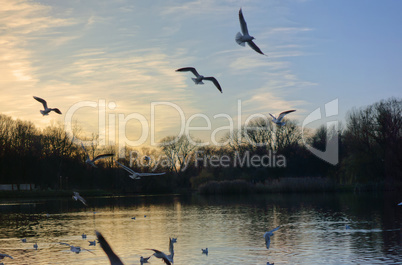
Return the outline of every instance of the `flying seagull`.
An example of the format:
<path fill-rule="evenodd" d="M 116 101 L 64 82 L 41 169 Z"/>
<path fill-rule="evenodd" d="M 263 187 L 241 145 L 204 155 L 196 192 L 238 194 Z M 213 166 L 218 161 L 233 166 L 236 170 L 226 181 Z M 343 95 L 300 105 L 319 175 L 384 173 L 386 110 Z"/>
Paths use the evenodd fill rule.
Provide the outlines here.
<path fill-rule="evenodd" d="M 278 117 L 277 119 L 274 115 L 273 116 L 270 112 L 269 115 L 273 118 L 272 121 L 273 122 L 278 125 L 281 126 L 285 125 L 286 123 L 282 121 L 285 116 L 286 115 L 292 112 L 294 112 L 297 110 L 290 110 L 282 112 L 281 112 Z"/>
<path fill-rule="evenodd" d="M 87 156 L 87 158 L 85 162 L 93 167 L 97 168 L 96 164 L 95 166 L 95 161 L 99 160 L 100 159 L 112 156 L 114 156 L 114 154 L 112 153 L 108 154 L 104 154 L 96 156 L 93 160 L 91 160 L 82 142 L 81 143 L 83 150 L 84 148 L 85 153 Z"/>
<path fill-rule="evenodd" d="M 0 252 L 0 260 L 5 259 L 3 258 L 7 257 L 11 259 L 13 259 L 13 257 L 9 255 L 5 254 L 1 254 Z"/>
<path fill-rule="evenodd" d="M 222 90 L 220 85 L 216 78 L 212 77 L 205 77 L 199 74 L 195 68 L 191 67 L 183 67 L 185 68 L 180 68 L 175 71 L 181 72 L 185 72 L 190 71 L 197 77 L 192 79 L 195 83 L 196 84 L 205 84 L 201 81 L 205 80 L 212 81 L 219 91 L 222 93 Z"/>
<path fill-rule="evenodd" d="M 242 34 L 239 31 L 237 34 L 235 38 L 236 41 L 239 45 L 244 46 L 245 46 L 246 41 L 250 47 L 257 52 L 263 55 L 265 55 L 260 49 L 253 41 L 254 37 L 249 35 L 247 25 L 242 12 L 242 10 L 240 7 L 239 14 L 239 18 Z"/>
<path fill-rule="evenodd" d="M 47 103 L 44 99 L 34 96 L 33 97 L 34 99 L 42 103 L 44 107 L 44 110 L 40 110 L 40 112 L 43 116 L 47 115 L 52 111 L 53 111 L 59 114 L 63 114 L 62 113 L 58 108 L 49 108 L 47 107 Z"/>
<path fill-rule="evenodd" d="M 152 254 L 157 258 L 163 259 L 162 260 L 166 263 L 164 264 L 171 265 L 171 261 L 172 262 L 166 254 L 158 250 L 154 249 L 148 249 L 153 251 L 156 253 Z"/>
<path fill-rule="evenodd" d="M 86 201 L 79 193 L 74 191 L 73 193 L 75 194 L 71 197 L 76 201 L 78 201 L 78 200 L 82 202 L 85 206 L 88 206 Z M 86 234 L 85 237 L 86 239 Z M 82 237 L 84 238 L 83 235 Z"/>
<path fill-rule="evenodd" d="M 274 235 L 273 232 L 277 231 L 280 227 L 280 226 L 277 227 L 273 229 L 274 230 L 269 231 L 264 234 L 265 244 L 266 242 L 266 248 L 269 249 L 270 245 L 270 237 Z"/>
<path fill-rule="evenodd" d="M 70 247 L 70 251 L 74 252 L 74 253 L 78 254 L 83 250 L 90 252 L 90 253 L 96 255 L 90 251 L 92 250 L 85 249 L 78 246 L 74 246 L 67 243 L 59 242 L 59 244 L 64 245 L 66 245 Z"/>
<path fill-rule="evenodd" d="M 108 257 L 111 265 L 124 265 L 122 261 L 120 259 L 114 252 L 108 243 L 99 231 L 95 231 L 96 235 L 101 246 L 104 251 Z"/>
<path fill-rule="evenodd" d="M 135 180 L 136 179 L 140 179 L 140 177 L 150 176 L 154 176 L 163 175 L 165 174 L 165 172 L 159 173 L 142 173 L 136 172 L 130 168 L 126 166 L 125 166 L 117 161 L 115 161 L 118 165 L 124 169 L 129 173 L 130 173 L 129 177 Z"/>

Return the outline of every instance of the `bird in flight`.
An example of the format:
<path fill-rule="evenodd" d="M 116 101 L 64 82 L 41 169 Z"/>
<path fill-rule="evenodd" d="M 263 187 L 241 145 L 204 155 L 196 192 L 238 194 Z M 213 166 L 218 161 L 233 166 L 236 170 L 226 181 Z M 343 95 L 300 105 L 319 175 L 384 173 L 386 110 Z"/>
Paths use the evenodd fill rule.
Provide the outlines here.
<path fill-rule="evenodd" d="M 112 153 L 99 155 L 97 156 L 92 160 L 90 159 L 89 155 L 84 146 L 82 142 L 81 145 L 84 150 L 87 157 L 86 161 L 85 162 L 93 167 L 97 168 L 96 164 L 95 166 L 95 161 L 96 161 L 103 158 L 114 156 L 114 154 Z"/>
<path fill-rule="evenodd" d="M 253 41 L 254 37 L 249 35 L 246 21 L 245 20 L 242 11 L 242 10 L 240 7 L 239 14 L 239 19 L 242 33 L 238 32 L 236 35 L 235 39 L 238 44 L 244 47 L 246 42 L 247 42 L 250 47 L 257 52 L 263 55 L 265 55 L 260 49 Z"/>
<path fill-rule="evenodd" d="M 270 237 L 274 235 L 273 232 L 277 231 L 280 227 L 279 225 L 278 227 L 277 227 L 270 231 L 264 233 L 264 237 L 266 245 L 266 248 L 269 249 L 270 245 Z"/>
<path fill-rule="evenodd" d="M 78 246 L 74 246 L 67 243 L 59 242 L 59 244 L 64 245 L 66 245 L 70 247 L 70 251 L 74 252 L 74 253 L 78 254 L 83 250 L 90 252 L 90 253 L 95 255 L 96 254 L 90 251 L 92 250 L 85 249 Z"/>
<path fill-rule="evenodd" d="M 82 202 L 85 206 L 88 206 L 86 201 L 79 193 L 74 191 L 73 193 L 75 194 L 71 197 L 76 201 L 78 201 L 78 200 Z M 86 234 L 85 237 L 86 239 Z M 84 238 L 83 235 L 82 237 Z"/>
<path fill-rule="evenodd" d="M 114 252 L 108 243 L 99 231 L 95 231 L 96 235 L 101 246 L 104 251 L 108 257 L 111 265 L 124 265 L 122 261 L 120 259 Z"/>
<path fill-rule="evenodd" d="M 164 264 L 171 265 L 171 262 L 174 262 L 170 260 L 168 256 L 164 253 L 158 250 L 154 249 L 148 249 L 153 251 L 156 253 L 152 254 L 157 258 L 163 259 L 162 260 L 166 263 Z"/>
<path fill-rule="evenodd" d="M 215 77 L 205 77 L 199 74 L 195 68 L 193 67 L 183 67 L 185 68 L 180 68 L 175 71 L 182 72 L 186 72 L 190 71 L 197 77 L 192 79 L 195 83 L 196 84 L 205 84 L 201 81 L 205 80 L 212 81 L 219 91 L 222 93 L 222 91 L 221 87 L 219 83 L 216 79 Z"/>
<path fill-rule="evenodd" d="M 140 179 L 141 177 L 148 176 L 153 176 L 164 175 L 165 173 L 166 172 L 158 173 L 142 173 L 136 172 L 130 168 L 126 166 L 125 166 L 117 161 L 115 161 L 118 165 L 124 169 L 129 173 L 130 173 L 129 177 L 135 180 L 136 179 Z"/>
<path fill-rule="evenodd" d="M 294 112 L 297 110 L 290 110 L 282 112 L 281 112 L 278 117 L 277 119 L 274 115 L 273 116 L 270 112 L 269 115 L 273 118 L 272 121 L 273 122 L 278 125 L 281 126 L 285 125 L 286 123 L 282 121 L 285 116 L 286 115 L 292 112 Z"/>
<path fill-rule="evenodd" d="M 33 97 L 33 98 L 43 104 L 44 110 L 40 110 L 40 112 L 43 116 L 47 115 L 52 111 L 53 111 L 59 114 L 63 114 L 62 113 L 58 108 L 49 108 L 47 107 L 47 103 L 44 99 L 34 96 Z"/>
<path fill-rule="evenodd" d="M 140 258 L 140 261 L 141 265 L 144 263 L 148 263 L 148 260 L 152 257 L 150 256 L 146 258 L 145 259 L 142 255 Z"/>

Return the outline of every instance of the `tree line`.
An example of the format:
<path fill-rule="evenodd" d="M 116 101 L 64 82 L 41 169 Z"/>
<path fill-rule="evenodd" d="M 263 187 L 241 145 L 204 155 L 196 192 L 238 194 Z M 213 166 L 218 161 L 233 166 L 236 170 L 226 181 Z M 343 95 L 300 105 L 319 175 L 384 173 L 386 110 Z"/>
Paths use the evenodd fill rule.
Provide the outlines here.
<path fill-rule="evenodd" d="M 234 181 L 241 180 L 252 185 L 259 183 L 265 184 L 288 177 L 299 178 L 322 177 L 341 185 L 372 184 L 391 187 L 402 183 L 402 99 L 390 98 L 365 107 L 349 111 L 344 128 L 328 128 L 324 126 L 305 134 L 294 120 L 288 120 L 284 126 L 279 127 L 265 119 L 254 119 L 245 127 L 227 134 L 222 140 L 222 146 L 203 145 L 200 140 L 196 146 L 186 137 L 169 136 L 162 139 L 158 148 L 124 149 L 127 159 L 121 162 L 131 166 L 137 172 L 167 172 L 165 176 L 145 177 L 138 181 L 128 178 L 126 172 L 115 164 L 112 157 L 98 162 L 98 169 L 85 164 L 86 154 L 74 138 L 67 134 L 62 124 L 53 124 L 43 129 L 37 129 L 32 122 L 16 120 L 0 113 L 0 184 L 16 184 L 31 183 L 41 189 L 99 189 L 118 190 L 124 192 L 176 192 L 194 190 L 206 183 L 216 181 Z M 333 165 L 319 158 L 310 152 L 305 143 L 318 150 L 325 151 L 326 143 L 336 136 L 339 153 L 339 164 Z M 116 146 L 98 147 L 96 134 L 91 136 L 91 145 L 86 147 L 91 158 L 103 152 L 117 152 Z M 132 154 L 142 154 L 150 156 L 152 160 L 142 161 L 143 157 L 132 157 Z M 75 134 L 79 134 L 79 130 L 75 129 Z"/>

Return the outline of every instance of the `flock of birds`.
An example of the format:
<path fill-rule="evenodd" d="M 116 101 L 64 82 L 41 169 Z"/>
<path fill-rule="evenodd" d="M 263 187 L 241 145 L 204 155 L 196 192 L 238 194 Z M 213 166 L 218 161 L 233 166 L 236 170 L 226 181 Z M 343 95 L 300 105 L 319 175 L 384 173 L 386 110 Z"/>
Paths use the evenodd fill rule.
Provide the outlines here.
<path fill-rule="evenodd" d="M 239 19 L 241 31 L 236 34 L 235 41 L 240 45 L 244 47 L 246 43 L 259 54 L 265 55 L 257 45 L 253 41 L 255 38 L 249 34 L 247 24 L 245 20 L 241 8 L 239 11 Z M 153 256 L 157 258 L 162 259 L 164 263 L 169 265 L 173 263 L 174 253 L 173 243 L 177 242 L 177 238 L 169 238 L 169 254 L 165 254 L 165 253 L 156 249 L 148 249 L 154 252 L 153 255 L 145 258 L 141 256 L 140 261 L 141 264 L 146 263 Z M 124 264 L 118 256 L 117 256 L 101 233 L 97 231 L 95 231 L 99 244 L 108 257 L 111 265 L 122 265 Z M 175 70 L 178 72 L 192 72 L 196 78 L 192 78 L 195 84 L 204 84 L 203 80 L 211 81 L 221 93 L 223 92 L 221 86 L 216 78 L 212 76 L 208 77 L 200 75 L 194 67 L 186 67 Z M 164 172 L 160 173 L 142 173 L 136 172 L 130 168 L 116 161 L 114 162 L 129 173 L 129 177 L 135 180 L 145 176 L 153 176 L 166 174 Z M 96 161 L 104 158 L 113 157 L 114 153 L 103 154 L 90 159 L 89 154 L 82 143 L 82 146 L 87 158 L 85 162 L 89 165 L 96 168 Z M 44 99 L 34 96 L 33 98 L 42 104 L 44 109 L 39 111 L 43 116 L 48 115 L 52 111 L 58 114 L 63 114 L 58 108 L 49 108 L 46 101 Z M 269 114 L 272 118 L 272 122 L 279 126 L 286 125 L 283 120 L 286 115 L 295 111 L 296 110 L 288 110 L 280 113 L 278 117 L 276 117 L 270 113 Z M 280 225 L 264 234 L 265 243 L 268 250 L 270 246 L 271 238 L 280 227 Z M 87 251 L 93 254 L 90 250 L 76 246 L 71 245 L 67 243 L 60 242 L 59 244 L 68 246 L 71 251 L 78 254 L 83 250 Z M 88 207 L 86 200 L 77 192 L 74 192 L 72 197 L 75 201 L 79 201 Z M 0 260 L 7 258 L 13 259 L 12 256 L 5 254 L 0 254 Z M 208 248 L 202 249 L 202 254 L 208 255 Z M 97 241 L 89 241 L 90 246 L 95 246 Z M 38 249 L 37 242 L 32 246 L 36 249 Z M 22 239 L 22 242 L 26 243 L 26 239 Z M 402 206 L 402 202 L 397 205 Z M 81 237 L 86 238 L 84 234 Z"/>

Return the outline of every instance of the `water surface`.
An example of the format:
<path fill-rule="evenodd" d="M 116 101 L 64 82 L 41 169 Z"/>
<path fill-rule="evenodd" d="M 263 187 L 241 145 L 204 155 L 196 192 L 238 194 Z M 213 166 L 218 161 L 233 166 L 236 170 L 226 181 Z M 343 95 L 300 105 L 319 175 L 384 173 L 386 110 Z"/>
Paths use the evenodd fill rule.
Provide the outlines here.
<path fill-rule="evenodd" d="M 92 265 L 110 264 L 99 246 L 89 246 L 88 240 L 95 240 L 94 230 L 99 230 L 126 264 L 139 264 L 140 256 L 148 256 L 153 253 L 146 248 L 154 248 L 168 253 L 168 237 L 176 237 L 174 264 L 267 264 L 267 262 L 278 264 L 402 264 L 402 235 L 401 231 L 402 208 L 396 205 L 402 200 L 402 195 L 392 194 L 368 194 L 285 194 L 241 196 L 145 196 L 109 198 L 87 198 L 90 208 L 70 199 L 32 200 L 1 200 L 0 205 L 0 253 L 7 253 L 15 258 L 1 260 L 5 264 L 81 264 Z M 264 232 L 278 226 L 282 226 L 271 239 L 270 249 L 266 249 L 263 237 Z M 92 253 L 84 251 L 79 254 L 71 253 L 68 247 L 57 243 L 63 242 L 89 249 Z M 152 257 L 149 264 L 163 264 L 161 260 Z M 201 248 L 209 248 L 209 256 L 201 254 Z M 39 250 L 33 250 L 33 243 L 38 243 Z M 83 233 L 87 234 L 87 240 L 80 237 Z M 28 243 L 22 243 L 21 238 L 26 238 Z"/>

